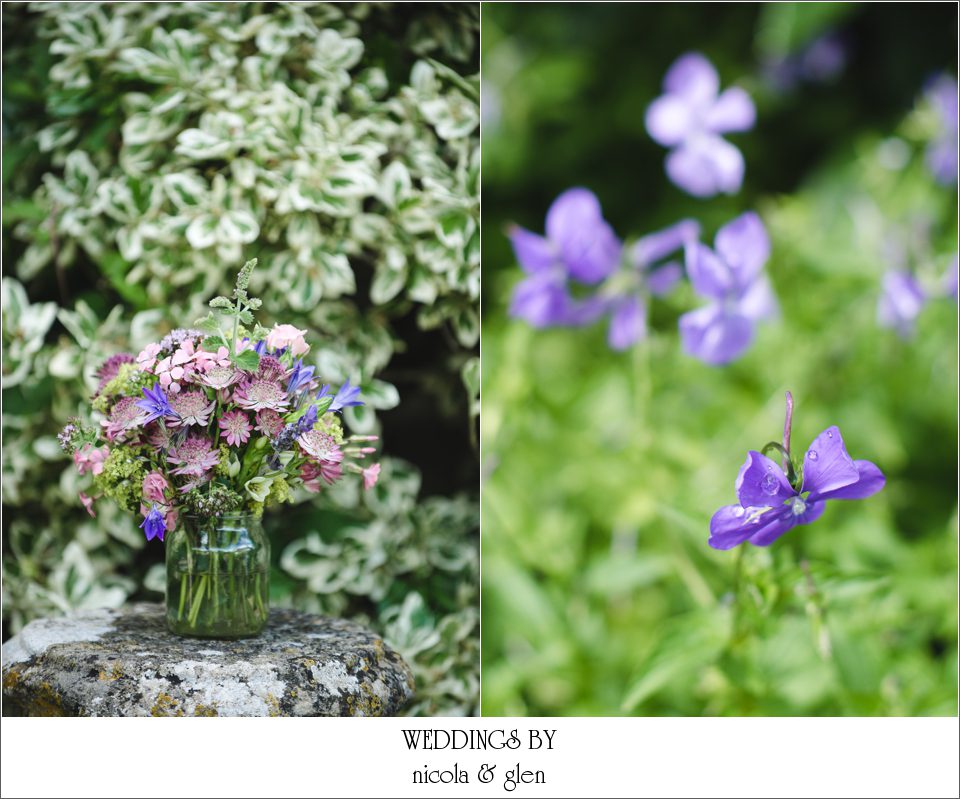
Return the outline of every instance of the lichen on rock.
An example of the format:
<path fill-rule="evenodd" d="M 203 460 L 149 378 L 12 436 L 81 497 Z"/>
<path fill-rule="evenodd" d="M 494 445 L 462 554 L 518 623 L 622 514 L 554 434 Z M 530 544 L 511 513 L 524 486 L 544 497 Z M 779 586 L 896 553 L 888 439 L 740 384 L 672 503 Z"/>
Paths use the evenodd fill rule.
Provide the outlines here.
<path fill-rule="evenodd" d="M 3 690 L 6 714 L 25 715 L 124 716 L 304 716 L 395 715 L 413 694 L 413 679 L 407 664 L 373 632 L 352 622 L 281 609 L 272 609 L 267 627 L 258 638 L 236 641 L 182 638 L 167 631 L 161 605 L 139 604 L 119 610 L 91 611 L 67 617 L 35 620 L 3 646 Z"/>

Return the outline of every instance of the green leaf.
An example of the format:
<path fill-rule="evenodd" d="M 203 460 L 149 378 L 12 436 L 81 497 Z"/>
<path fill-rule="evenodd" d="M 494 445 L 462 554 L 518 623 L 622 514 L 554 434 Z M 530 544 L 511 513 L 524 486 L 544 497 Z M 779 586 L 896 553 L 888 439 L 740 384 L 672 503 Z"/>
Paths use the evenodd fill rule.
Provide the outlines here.
<path fill-rule="evenodd" d="M 205 350 L 211 352 L 216 352 L 221 347 L 228 347 L 225 341 L 219 334 L 214 336 L 209 336 L 204 339 L 201 346 Z"/>
<path fill-rule="evenodd" d="M 257 370 L 260 358 L 259 354 L 253 350 L 246 350 L 233 356 L 231 360 L 238 368 L 246 371 L 253 372 Z"/>

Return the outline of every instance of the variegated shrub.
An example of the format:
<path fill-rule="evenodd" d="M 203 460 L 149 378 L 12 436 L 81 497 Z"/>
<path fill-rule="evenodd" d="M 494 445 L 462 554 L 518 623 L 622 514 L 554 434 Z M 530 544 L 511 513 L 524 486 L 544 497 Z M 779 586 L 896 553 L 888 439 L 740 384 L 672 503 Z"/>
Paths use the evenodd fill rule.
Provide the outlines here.
<path fill-rule="evenodd" d="M 134 351 L 165 333 L 164 320 L 197 318 L 209 297 L 226 288 L 238 263 L 258 257 L 257 290 L 269 310 L 313 331 L 318 373 L 358 378 L 369 406 L 347 409 L 348 423 L 358 432 L 382 431 L 389 456 L 391 423 L 374 415 L 397 406 L 400 394 L 389 378 L 395 352 L 405 353 L 405 405 L 455 407 L 464 439 L 448 444 L 476 464 L 468 439 L 478 408 L 479 198 L 479 83 L 477 73 L 478 12 L 461 4 L 49 3 L 4 5 L 4 97 L 3 462 L 5 626 L 8 634 L 34 616 L 80 607 L 115 605 L 162 588 L 161 569 L 128 516 L 105 509 L 93 521 L 76 501 L 74 471 L 55 445 L 57 423 L 75 412 L 95 384 L 91 372 L 104 357 L 122 349 Z M 477 530 L 476 480 L 425 498 L 420 493 L 422 460 L 407 452 L 414 464 L 387 457 L 382 485 L 364 497 L 347 485 L 297 516 L 284 517 L 274 580 L 277 602 L 369 619 L 410 660 L 420 685 L 414 713 L 471 713 L 478 695 Z"/>

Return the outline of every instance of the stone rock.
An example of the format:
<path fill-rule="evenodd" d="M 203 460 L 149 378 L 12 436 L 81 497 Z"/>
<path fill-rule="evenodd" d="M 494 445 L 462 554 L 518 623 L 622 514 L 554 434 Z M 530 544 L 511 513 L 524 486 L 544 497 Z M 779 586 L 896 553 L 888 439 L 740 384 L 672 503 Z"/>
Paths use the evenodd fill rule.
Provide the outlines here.
<path fill-rule="evenodd" d="M 233 641 L 177 637 L 166 629 L 162 605 L 136 604 L 120 610 L 87 611 L 69 617 L 36 619 L 2 646 L 4 715 L 123 716 L 393 716 L 414 693 L 411 671 L 402 659 L 373 632 L 353 622 L 273 608 L 267 626 L 258 638 Z"/>

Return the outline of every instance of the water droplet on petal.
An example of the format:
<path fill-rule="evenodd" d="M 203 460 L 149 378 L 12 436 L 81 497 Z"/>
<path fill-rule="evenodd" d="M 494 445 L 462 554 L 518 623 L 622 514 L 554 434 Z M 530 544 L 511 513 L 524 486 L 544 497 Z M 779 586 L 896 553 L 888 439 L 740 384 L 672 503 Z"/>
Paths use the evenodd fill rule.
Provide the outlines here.
<path fill-rule="evenodd" d="M 769 495 L 773 495 L 777 493 L 779 485 L 779 480 L 772 474 L 765 475 L 760 484 L 763 491 Z"/>
<path fill-rule="evenodd" d="M 829 432 L 827 433 L 829 438 L 832 438 L 833 436 L 832 429 L 831 431 L 827 431 Z"/>
<path fill-rule="evenodd" d="M 815 450 L 809 450 L 808 455 L 811 461 L 817 461 L 819 456 L 818 457 L 818 452 Z"/>
<path fill-rule="evenodd" d="M 734 516 L 739 518 L 743 516 L 746 512 L 744 508 L 741 506 L 736 508 L 734 512 Z"/>

